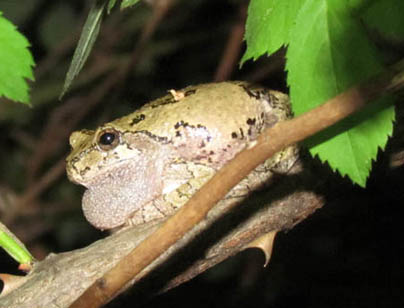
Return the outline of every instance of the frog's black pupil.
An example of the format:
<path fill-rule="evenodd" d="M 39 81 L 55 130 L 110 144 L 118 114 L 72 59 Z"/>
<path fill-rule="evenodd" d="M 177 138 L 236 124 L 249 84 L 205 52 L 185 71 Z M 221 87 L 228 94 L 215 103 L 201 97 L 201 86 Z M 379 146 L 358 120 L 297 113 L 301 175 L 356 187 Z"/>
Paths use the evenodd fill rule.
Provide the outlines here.
<path fill-rule="evenodd" d="M 112 144 L 115 139 L 115 134 L 111 133 L 103 133 L 105 134 L 101 135 L 100 139 L 100 143 L 104 145 L 108 145 Z"/>

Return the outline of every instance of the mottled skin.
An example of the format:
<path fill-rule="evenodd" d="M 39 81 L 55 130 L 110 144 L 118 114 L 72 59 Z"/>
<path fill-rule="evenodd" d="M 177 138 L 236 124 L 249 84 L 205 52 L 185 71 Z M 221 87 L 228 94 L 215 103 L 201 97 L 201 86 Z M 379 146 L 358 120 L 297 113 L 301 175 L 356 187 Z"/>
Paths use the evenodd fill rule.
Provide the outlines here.
<path fill-rule="evenodd" d="M 228 161 L 246 147 L 251 145 L 263 129 L 289 117 L 290 113 L 288 97 L 280 92 L 264 90 L 242 82 L 225 82 L 187 87 L 180 91 L 174 92 L 145 105 L 140 109 L 129 115 L 103 125 L 94 131 L 86 130 L 72 133 L 70 140 L 72 151 L 67 158 L 67 174 L 72 181 L 84 185 L 87 189 L 83 197 L 83 210 L 88 221 L 96 227 L 102 229 L 110 229 L 126 224 L 140 224 L 155 219 L 171 215 L 181 206 Z M 259 167 L 229 193 L 226 199 L 243 198 L 252 190 L 260 186 L 272 177 L 274 168 L 278 173 L 287 172 L 297 157 L 296 147 L 291 147 L 279 153 Z"/>

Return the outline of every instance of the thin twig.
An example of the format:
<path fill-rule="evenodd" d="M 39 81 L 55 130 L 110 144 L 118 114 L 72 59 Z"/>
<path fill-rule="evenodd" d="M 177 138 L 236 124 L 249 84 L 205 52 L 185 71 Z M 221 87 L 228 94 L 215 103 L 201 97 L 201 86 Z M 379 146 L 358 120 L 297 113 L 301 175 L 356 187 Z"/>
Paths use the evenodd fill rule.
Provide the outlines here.
<path fill-rule="evenodd" d="M 65 158 L 63 157 L 58 161 L 43 175 L 41 177 L 38 181 L 31 185 L 21 198 L 17 201 L 20 205 L 19 206 L 23 207 L 27 204 L 34 199 L 45 190 L 65 172 Z"/>
<path fill-rule="evenodd" d="M 247 5 L 248 4 L 244 3 L 240 5 L 239 11 L 238 18 L 232 29 L 223 54 L 216 72 L 213 80 L 217 82 L 222 81 L 229 79 L 233 70 L 236 66 L 241 50 L 243 39 L 244 33 L 244 29 L 247 16 Z"/>

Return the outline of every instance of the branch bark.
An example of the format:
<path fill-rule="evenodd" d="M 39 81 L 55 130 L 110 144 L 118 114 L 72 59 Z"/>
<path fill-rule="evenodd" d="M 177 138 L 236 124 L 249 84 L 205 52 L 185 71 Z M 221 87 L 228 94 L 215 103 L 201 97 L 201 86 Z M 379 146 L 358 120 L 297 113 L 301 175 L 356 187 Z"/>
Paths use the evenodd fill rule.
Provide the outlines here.
<path fill-rule="evenodd" d="M 190 279 L 229 257 L 243 250 L 245 246 L 256 238 L 273 230 L 289 229 L 307 217 L 323 204 L 323 199 L 311 191 L 319 184 L 312 173 L 298 162 L 293 168 L 290 175 L 280 178 L 270 189 L 256 193 L 239 209 L 232 211 L 219 203 L 208 215 L 205 219 L 167 250 L 123 287 L 119 290 L 119 294 L 134 284 L 132 291 L 137 292 L 138 303 L 157 293 L 170 289 Z M 0 307 L 14 308 L 51 307 L 69 307 L 75 299 L 96 281 L 101 284 L 105 281 L 102 277 L 142 241 L 164 223 L 159 221 L 134 228 L 128 228 L 121 231 L 82 249 L 59 254 L 53 254 L 35 265 L 33 271 L 25 277 L 25 283 L 0 299 Z M 120 279 L 121 273 L 118 273 L 116 279 Z M 130 264 L 125 270 L 130 270 Z"/>

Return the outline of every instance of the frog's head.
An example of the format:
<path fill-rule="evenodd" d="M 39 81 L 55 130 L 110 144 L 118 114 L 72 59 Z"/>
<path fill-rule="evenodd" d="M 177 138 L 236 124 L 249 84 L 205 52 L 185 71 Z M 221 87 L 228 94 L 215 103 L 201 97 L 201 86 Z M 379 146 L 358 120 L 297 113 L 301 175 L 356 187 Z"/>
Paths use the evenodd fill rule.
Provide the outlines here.
<path fill-rule="evenodd" d="M 88 221 L 98 228 L 103 229 L 113 228 L 123 224 L 135 211 L 161 193 L 161 176 L 163 171 L 165 155 L 161 146 L 144 133 L 138 132 L 121 131 L 113 123 L 109 123 L 94 131 L 86 130 L 73 133 L 70 138 L 72 150 L 66 161 L 66 168 L 69 179 L 74 182 L 85 186 L 87 190 L 83 197 L 83 210 Z"/>
<path fill-rule="evenodd" d="M 136 159 L 140 153 L 140 149 L 136 148 L 134 144 L 129 144 L 125 134 L 112 125 L 100 126 L 97 130 L 85 130 L 73 132 L 70 137 L 70 143 L 72 150 L 66 160 L 67 164 L 66 168 L 69 179 L 74 182 L 86 186 L 91 186 L 93 182 L 98 182 L 100 177 L 103 177 L 106 172 L 117 167 L 121 163 L 129 159 Z"/>

